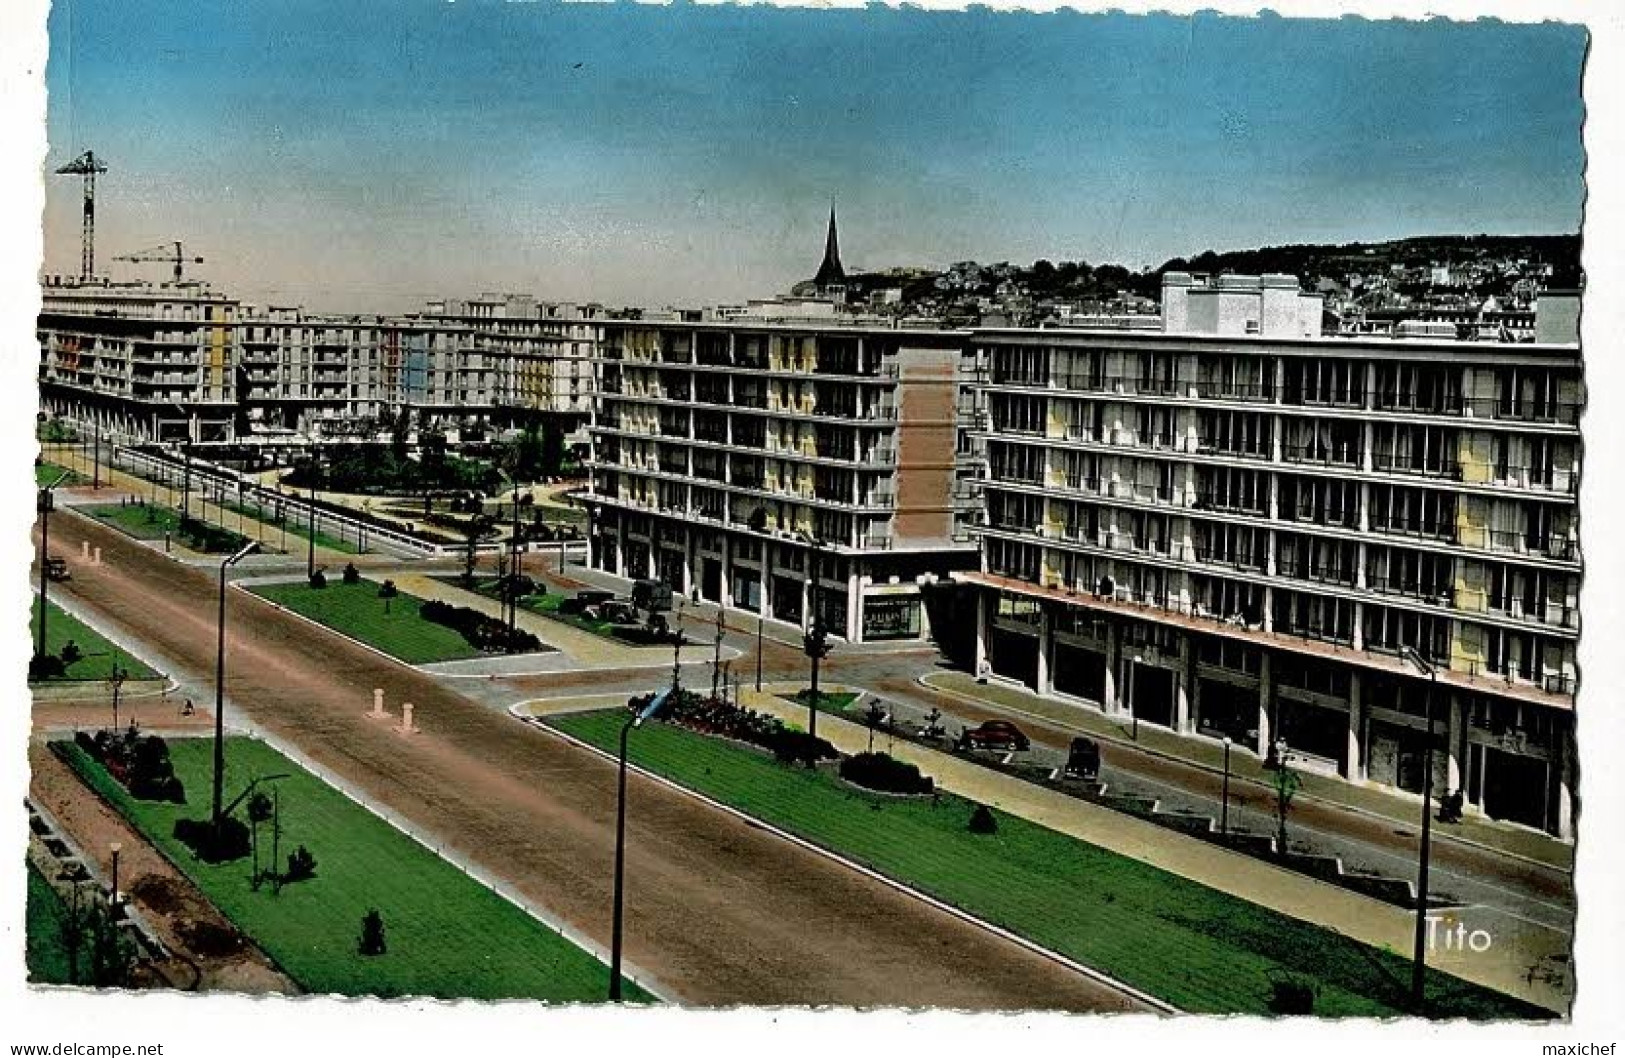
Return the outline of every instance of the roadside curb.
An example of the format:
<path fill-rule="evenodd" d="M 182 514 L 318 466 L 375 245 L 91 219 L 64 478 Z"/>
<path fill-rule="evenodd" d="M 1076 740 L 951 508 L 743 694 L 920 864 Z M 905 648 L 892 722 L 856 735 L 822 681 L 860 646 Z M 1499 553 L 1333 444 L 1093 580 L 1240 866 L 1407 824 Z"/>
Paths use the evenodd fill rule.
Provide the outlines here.
<path fill-rule="evenodd" d="M 1055 728 L 1071 730 L 1064 722 L 1014 706 L 988 700 L 930 682 L 935 673 L 926 673 L 916 677 L 916 682 L 927 690 L 986 708 L 1006 711 Z M 1574 869 L 1468 838 L 1441 832 L 1436 828 L 1432 832 L 1434 839 L 1447 841 L 1572 876 Z M 1117 736 L 1102 734 L 1079 727 L 1075 729 L 1095 738 L 1178 764 L 1198 769 L 1213 775 L 1222 775 L 1221 769 Z M 1410 826 L 1410 822 L 1369 809 L 1311 793 L 1299 793 L 1302 799 L 1356 814 L 1391 825 Z M 1231 781 L 1244 783 L 1267 790 L 1266 784 L 1231 771 Z"/>

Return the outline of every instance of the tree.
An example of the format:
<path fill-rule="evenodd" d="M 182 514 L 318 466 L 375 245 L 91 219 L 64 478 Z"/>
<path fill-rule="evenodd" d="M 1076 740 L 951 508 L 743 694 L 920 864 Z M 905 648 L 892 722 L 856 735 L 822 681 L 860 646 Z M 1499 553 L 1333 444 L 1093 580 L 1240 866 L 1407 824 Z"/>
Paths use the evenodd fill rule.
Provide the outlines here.
<path fill-rule="evenodd" d="M 1288 818 L 1293 800 L 1302 785 L 1301 775 L 1283 764 L 1271 773 L 1271 786 L 1275 793 L 1277 825 L 1277 855 L 1284 857 L 1288 851 Z"/>
<path fill-rule="evenodd" d="M 342 572 L 342 580 L 344 584 L 349 585 L 359 584 L 361 578 L 359 571 L 353 563 L 347 563 Z"/>
<path fill-rule="evenodd" d="M 864 721 L 869 730 L 868 750 L 872 753 L 874 749 L 874 740 L 876 731 L 884 725 L 886 718 L 886 711 L 878 699 L 873 699 L 869 705 L 864 715 Z"/>
<path fill-rule="evenodd" d="M 469 519 L 462 527 L 465 537 L 465 558 L 462 579 L 465 584 L 472 583 L 477 559 L 477 546 L 480 540 L 491 531 L 495 523 L 494 519 L 491 515 L 479 514 Z"/>
<path fill-rule="evenodd" d="M 403 405 L 397 416 L 392 417 L 390 431 L 390 451 L 398 463 L 406 461 L 408 453 L 408 442 L 411 426 L 410 410 Z"/>
<path fill-rule="evenodd" d="M 393 580 L 386 579 L 382 584 L 378 593 L 380 598 L 385 601 L 385 612 L 387 615 L 390 611 L 391 600 L 399 595 L 399 591 Z"/>
<path fill-rule="evenodd" d="M 271 820 L 274 810 L 272 799 L 263 792 L 256 792 L 250 798 L 247 804 L 247 813 L 250 821 L 253 862 L 251 878 L 251 886 L 257 891 L 262 881 L 259 865 L 257 834 L 259 825 Z"/>
<path fill-rule="evenodd" d="M 369 910 L 363 918 L 361 935 L 358 942 L 358 953 L 364 956 L 379 956 L 385 954 L 387 948 L 384 925 L 379 911 L 375 908 Z"/>

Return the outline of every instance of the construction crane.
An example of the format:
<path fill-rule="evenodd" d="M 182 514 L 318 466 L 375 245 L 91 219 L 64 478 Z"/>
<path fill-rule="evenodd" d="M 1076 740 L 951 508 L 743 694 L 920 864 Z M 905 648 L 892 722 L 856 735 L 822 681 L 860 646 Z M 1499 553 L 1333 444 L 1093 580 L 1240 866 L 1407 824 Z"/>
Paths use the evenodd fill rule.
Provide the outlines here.
<path fill-rule="evenodd" d="M 71 162 L 56 169 L 58 175 L 78 175 L 83 177 L 83 220 L 81 280 L 87 281 L 93 278 L 95 273 L 94 232 L 94 215 L 95 181 L 97 174 L 108 172 L 107 167 L 91 151 L 87 151 Z"/>
<path fill-rule="evenodd" d="M 199 264 L 205 262 L 201 256 L 185 256 L 183 249 L 183 243 L 177 240 L 165 243 L 151 249 L 118 256 L 113 260 L 138 263 L 172 263 L 174 272 L 174 278 L 177 283 L 183 280 L 183 268 L 186 263 Z"/>

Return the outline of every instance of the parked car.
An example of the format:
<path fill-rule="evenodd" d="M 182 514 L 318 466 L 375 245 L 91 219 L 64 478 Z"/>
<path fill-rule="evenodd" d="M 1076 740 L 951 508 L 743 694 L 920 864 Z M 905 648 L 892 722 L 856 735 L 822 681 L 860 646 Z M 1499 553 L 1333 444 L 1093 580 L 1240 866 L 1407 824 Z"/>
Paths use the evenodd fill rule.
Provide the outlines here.
<path fill-rule="evenodd" d="M 1094 740 L 1082 736 L 1073 738 L 1070 745 L 1069 756 L 1064 773 L 1068 777 L 1081 779 L 1087 781 L 1094 781 L 1098 778 L 1101 761 L 1100 745 Z"/>
<path fill-rule="evenodd" d="M 46 575 L 52 581 L 65 581 L 71 579 L 71 575 L 65 559 L 59 556 L 49 556 L 46 561 Z"/>
<path fill-rule="evenodd" d="M 999 749 L 1019 751 L 1027 751 L 1030 747 L 1030 739 L 1012 722 L 1000 720 L 988 720 L 975 728 L 966 730 L 962 736 L 965 744 L 973 749 Z"/>

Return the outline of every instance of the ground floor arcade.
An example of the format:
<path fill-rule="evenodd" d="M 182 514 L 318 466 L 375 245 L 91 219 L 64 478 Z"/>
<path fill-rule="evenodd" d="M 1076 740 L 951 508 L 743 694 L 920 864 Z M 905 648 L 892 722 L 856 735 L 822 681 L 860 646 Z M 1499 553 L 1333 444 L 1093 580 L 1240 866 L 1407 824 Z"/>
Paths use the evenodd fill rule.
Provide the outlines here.
<path fill-rule="evenodd" d="M 1291 649 L 1276 639 L 1249 642 L 1233 633 L 1207 634 L 1190 627 L 984 588 L 977 593 L 975 668 L 978 675 L 1019 683 L 1040 694 L 1101 712 L 1127 725 L 1148 723 L 1191 738 L 1227 739 L 1262 758 L 1272 743 L 1284 743 L 1292 765 L 1413 794 L 1423 790 L 1431 721 L 1434 795 L 1460 791 L 1469 811 L 1570 837 L 1574 810 L 1575 749 L 1572 711 L 1508 694 L 1469 691 L 1380 667 L 1367 667 Z"/>

